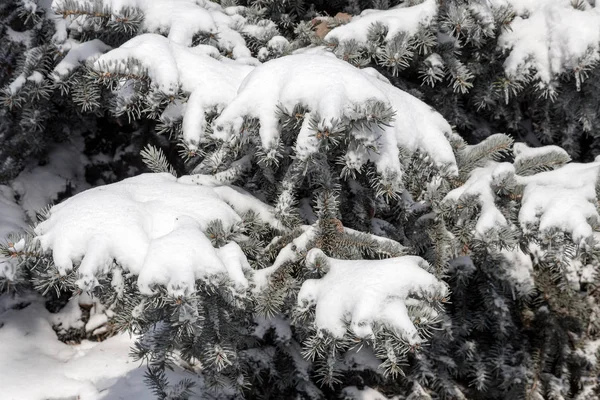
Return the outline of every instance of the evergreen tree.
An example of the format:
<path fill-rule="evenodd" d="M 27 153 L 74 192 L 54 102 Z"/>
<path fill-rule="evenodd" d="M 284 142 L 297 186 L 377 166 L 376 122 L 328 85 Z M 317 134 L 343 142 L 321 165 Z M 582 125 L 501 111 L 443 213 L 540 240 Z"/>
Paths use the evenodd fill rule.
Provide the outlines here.
<path fill-rule="evenodd" d="M 599 41 L 596 28 L 599 16 L 595 1 L 548 0 L 528 3 L 519 0 L 445 1 L 349 1 L 341 8 L 356 16 L 351 20 L 328 17 L 323 19 L 333 28 L 324 38 L 314 38 L 313 43 L 331 46 L 338 56 L 358 66 L 375 65 L 398 86 L 412 92 L 433 106 L 471 142 L 478 142 L 496 132 L 505 132 L 532 145 L 557 144 L 566 149 L 574 159 L 590 160 L 597 151 L 596 129 L 598 122 L 597 76 L 598 72 Z"/>
<path fill-rule="evenodd" d="M 575 56 L 544 74 L 535 57 L 510 77 L 509 59 L 518 60 L 524 26 L 556 7 L 544 1 L 526 20 L 517 2 L 407 2 L 397 5 L 386 2 L 311 3 L 259 1 L 246 6 L 206 1 L 131 1 L 116 9 L 114 1 L 55 1 L 52 9 L 65 19 L 58 20 L 47 7 L 41 17 L 61 33 L 25 51 L 25 62 L 8 78 L 5 93 L 7 127 L 28 117 L 27 107 L 36 111 L 69 110 L 65 120 L 52 116 L 36 132 L 45 133 L 54 125 L 80 129 L 91 146 L 126 147 L 130 143 L 107 131 L 120 121 L 141 138 L 131 151 L 152 140 L 140 155 L 153 172 L 80 193 L 44 212 L 30 234 L 13 238 L 1 249 L 0 286 L 4 291 L 38 290 L 56 304 L 71 296 L 93 295 L 112 313 L 111 330 L 139 334 L 133 356 L 148 362 L 147 382 L 158 398 L 189 398 L 196 390 L 219 398 L 362 398 L 372 395 L 410 399 L 586 399 L 600 396 L 598 256 L 598 162 L 572 163 L 569 153 L 580 155 L 581 136 L 565 134 L 561 140 L 574 146 L 532 148 L 494 130 L 518 133 L 523 114 L 556 107 L 566 115 L 558 122 L 540 119 L 556 130 L 581 123 L 577 100 L 558 106 L 552 94 L 571 71 L 584 95 L 595 69 L 593 45 L 585 69 Z M 357 11 L 369 6 L 379 7 L 319 38 L 307 18 L 330 21 L 317 12 Z M 201 385 L 194 381 L 169 382 L 164 371 L 177 364 L 203 377 Z M 595 7 L 582 0 L 568 10 L 595 18 Z M 40 52 L 62 50 L 58 58 L 34 62 L 26 57 Z M 104 175 L 91 183 L 107 183 L 137 171 L 125 171 L 119 176 Z M 10 157 L 21 162 L 36 154 L 13 150 Z M 497 43 L 510 43 L 506 64 Z M 446 120 L 457 125 L 456 130 L 479 143 L 469 145 Z M 22 130 L 0 140 L 23 140 Z M 422 79 L 433 88 L 412 89 Z M 20 169 L 6 164 L 7 177 Z M 428 105 L 396 86 L 422 96 Z M 35 97 L 40 85 L 49 95 Z M 546 92 L 548 98 L 537 98 L 536 90 Z M 511 37 L 503 27 L 514 24 Z"/>

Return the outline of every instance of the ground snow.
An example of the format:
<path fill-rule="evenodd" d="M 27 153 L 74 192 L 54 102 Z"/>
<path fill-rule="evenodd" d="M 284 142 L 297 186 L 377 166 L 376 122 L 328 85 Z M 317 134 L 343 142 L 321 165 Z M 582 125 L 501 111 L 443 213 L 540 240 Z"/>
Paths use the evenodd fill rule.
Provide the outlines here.
<path fill-rule="evenodd" d="M 17 233 L 23 230 L 27 227 L 26 220 L 26 216 L 22 208 L 17 203 L 15 197 L 15 193 L 11 187 L 4 185 L 0 185 L 0 239 L 4 245 L 8 241 L 8 234 Z M 16 266 L 11 261 L 0 254 L 0 277 L 11 276 L 14 274 Z"/>
<path fill-rule="evenodd" d="M 128 352 L 136 339 L 126 334 L 119 334 L 99 343 L 87 341 L 74 345 L 68 345 L 58 340 L 52 326 L 60 318 L 46 310 L 42 299 L 37 297 L 23 298 L 15 298 L 5 295 L 0 297 L 0 382 L 2 389 L 2 400 L 44 400 L 48 399 L 111 400 L 124 400 L 129 399 L 150 400 L 155 398 L 144 382 L 145 366 L 131 360 Z M 185 377 L 195 379 L 193 375 L 178 370 L 174 373 L 169 373 L 173 383 Z M 32 303 L 20 310 L 21 304 Z"/>
<path fill-rule="evenodd" d="M 19 203 L 31 221 L 35 221 L 37 212 L 56 201 L 59 194 L 67 192 L 74 194 L 90 187 L 85 180 L 85 166 L 88 162 L 87 158 L 83 153 L 83 139 L 54 145 L 50 148 L 45 165 L 40 165 L 36 162 L 32 162 L 12 181 L 11 186 L 19 198 Z"/>
<path fill-rule="evenodd" d="M 0 238 L 5 239 L 9 234 L 18 232 L 27 227 L 25 214 L 22 208 L 18 205 L 15 196 L 17 195 L 10 186 L 4 185 L 0 185 Z"/>

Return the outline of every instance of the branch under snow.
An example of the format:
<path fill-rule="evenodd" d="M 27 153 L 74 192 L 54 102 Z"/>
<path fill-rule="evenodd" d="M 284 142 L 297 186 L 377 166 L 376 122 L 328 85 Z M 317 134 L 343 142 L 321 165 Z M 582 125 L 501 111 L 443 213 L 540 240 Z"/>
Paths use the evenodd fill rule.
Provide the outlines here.
<path fill-rule="evenodd" d="M 448 287 L 424 269 L 427 264 L 422 258 L 414 256 L 406 256 L 381 260 L 340 260 L 326 257 L 320 249 L 312 249 L 307 256 L 307 263 L 321 262 L 327 272 L 322 279 L 310 279 L 304 282 L 298 296 L 298 305 L 303 308 L 316 306 L 315 324 L 317 328 L 326 330 L 338 338 L 342 338 L 346 332 L 345 320 L 349 320 L 352 331 L 360 337 L 372 337 L 374 324 L 382 324 L 402 335 L 412 346 L 422 341 L 406 306 L 420 306 L 442 300 L 448 295 Z M 436 317 L 436 313 L 432 308 L 431 313 L 432 320 Z M 419 323 L 428 323 L 423 320 Z"/>
<path fill-rule="evenodd" d="M 226 231 L 233 231 L 242 219 L 221 197 L 215 188 L 197 183 L 190 184 L 167 173 L 159 174 L 145 174 L 113 184 L 92 189 L 77 195 L 50 209 L 49 218 L 36 227 L 35 232 L 44 250 L 51 250 L 55 264 L 60 273 L 66 273 L 78 264 L 79 286 L 88 290 L 96 284 L 96 276 L 110 271 L 114 266 L 113 260 L 127 271 L 138 276 L 138 285 L 142 293 L 151 294 L 153 285 L 164 285 L 172 294 L 187 294 L 194 291 L 196 280 L 220 276 L 228 277 L 237 288 L 245 288 L 248 284 L 243 272 L 250 267 L 238 244 L 230 243 L 216 250 L 204 233 L 212 221 L 219 220 Z M 225 191 L 224 198 L 234 197 Z"/>

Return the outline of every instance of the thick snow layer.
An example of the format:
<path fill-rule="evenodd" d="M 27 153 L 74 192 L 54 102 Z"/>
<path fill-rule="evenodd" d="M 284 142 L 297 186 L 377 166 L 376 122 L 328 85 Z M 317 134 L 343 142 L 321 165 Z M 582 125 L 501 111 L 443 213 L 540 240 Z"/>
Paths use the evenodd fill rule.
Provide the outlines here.
<path fill-rule="evenodd" d="M 398 332 L 411 344 L 420 343 L 421 339 L 408 313 L 406 303 L 409 298 L 429 299 L 430 301 L 443 299 L 448 293 L 447 286 L 421 267 L 427 262 L 418 256 L 406 256 L 381 260 L 339 260 L 326 257 L 320 249 L 311 249 L 307 255 L 307 263 L 312 263 L 317 258 L 326 260 L 328 271 L 322 279 L 309 279 L 303 283 L 298 296 L 299 307 L 316 306 L 315 325 L 320 329 L 324 329 L 339 338 L 343 337 L 346 331 L 344 320 L 349 320 L 351 329 L 359 336 L 366 337 L 373 335 L 373 324 L 381 323 Z"/>
<path fill-rule="evenodd" d="M 260 220 L 271 225 L 273 228 L 283 230 L 284 228 L 274 215 L 274 207 L 264 203 L 251 194 L 240 188 L 235 186 L 222 183 L 218 181 L 215 177 L 206 175 L 190 175 L 182 176 L 178 181 L 182 183 L 196 184 L 212 188 L 218 194 L 220 198 L 232 207 L 237 212 L 241 214 L 252 211 L 258 216 Z"/>
<path fill-rule="evenodd" d="M 94 64 L 95 69 L 106 72 L 115 71 L 133 73 L 146 72 L 154 84 L 162 91 L 168 94 L 175 94 L 179 87 L 191 94 L 187 104 L 183 122 L 184 140 L 194 149 L 204 132 L 205 126 L 205 112 L 215 107 L 222 108 L 233 100 L 242 81 L 251 70 L 251 66 L 238 63 L 226 58 L 216 59 L 207 52 L 207 47 L 214 53 L 214 48 L 209 46 L 186 47 L 157 34 L 142 34 L 130 40 L 121 46 L 101 56 Z M 127 62 L 133 59 L 146 71 L 137 71 L 135 66 Z"/>
<path fill-rule="evenodd" d="M 554 229 L 570 234 L 576 243 L 586 240 L 591 240 L 593 236 L 593 226 L 600 223 L 600 217 L 595 205 L 597 201 L 595 188 L 600 170 L 600 161 L 591 163 L 574 163 L 565 165 L 557 169 L 528 176 L 515 175 L 514 166 L 509 163 L 488 162 L 485 167 L 473 169 L 466 183 L 447 194 L 445 201 L 454 201 L 465 200 L 472 196 L 478 200 L 481 206 L 481 213 L 476 226 L 477 233 L 483 237 L 487 230 L 508 224 L 506 219 L 496 205 L 496 195 L 492 187 L 513 174 L 517 184 L 524 186 L 518 218 L 522 229 L 527 233 L 533 228 L 542 232 Z M 534 157 L 556 151 L 552 145 L 547 149 L 529 149 L 525 151 L 521 146 L 516 159 L 525 160 L 528 156 Z"/>
<path fill-rule="evenodd" d="M 440 115 L 425 104 L 390 84 L 373 69 L 363 71 L 333 57 L 316 54 L 299 54 L 287 56 L 267 62 L 253 70 L 242 83 L 235 98 L 215 121 L 215 136 L 225 139 L 241 131 L 244 116 L 259 118 L 260 124 L 260 135 L 263 147 L 270 148 L 279 139 L 280 133 L 276 106 L 281 105 L 291 111 L 295 105 L 301 104 L 320 116 L 325 128 L 330 127 L 332 121 L 357 118 L 357 109 L 369 102 L 378 101 L 392 107 L 398 114 L 390 127 L 384 127 L 374 132 L 355 132 L 359 135 L 373 136 L 379 145 L 379 154 L 369 153 L 364 158 L 374 160 L 381 172 L 392 169 L 400 174 L 400 164 L 398 158 L 398 146 L 414 151 L 418 149 L 426 151 L 437 164 L 450 167 L 451 171 L 456 172 L 456 162 L 450 145 L 445 135 L 451 134 L 451 127 Z M 297 150 L 305 152 L 315 148 L 310 134 L 301 134 L 297 143 Z"/>
<path fill-rule="evenodd" d="M 533 72 L 536 79 L 544 83 L 548 83 L 554 79 L 557 74 L 576 69 L 582 58 L 589 54 L 592 60 L 599 60 L 600 34 L 600 9 L 589 5 L 586 1 L 581 2 L 585 9 L 580 11 L 574 7 L 572 0 L 491 0 L 495 6 L 509 5 L 514 9 L 517 15 L 510 25 L 510 29 L 505 30 L 499 37 L 499 46 L 508 51 L 508 56 L 505 62 L 505 72 L 510 77 L 517 77 L 524 73 Z"/>
<path fill-rule="evenodd" d="M 585 1 L 580 2 L 584 10 L 577 10 L 572 0 L 486 0 L 480 4 L 472 1 L 471 7 L 480 16 L 491 16 L 494 9 L 510 6 L 515 12 L 516 16 L 507 29 L 502 31 L 498 39 L 498 46 L 506 51 L 505 72 L 509 77 L 520 78 L 531 73 L 540 83 L 547 84 L 554 80 L 558 74 L 570 71 L 576 72 L 584 59 L 589 63 L 600 59 L 600 9 Z M 388 28 L 386 41 L 390 40 L 399 33 L 414 35 L 421 26 L 430 24 L 437 16 L 438 8 L 435 0 L 426 0 L 419 4 L 411 6 L 400 5 L 386 10 L 366 10 L 346 24 L 333 29 L 325 36 L 325 40 L 344 42 L 353 40 L 363 44 L 367 42 L 369 29 L 377 22 Z M 576 76 L 578 84 L 582 77 Z"/>
<path fill-rule="evenodd" d="M 113 184 L 88 190 L 75 196 L 52 208 L 48 219 L 37 226 L 35 232 L 43 248 L 51 250 L 56 266 L 62 274 L 79 264 L 80 286 L 87 288 L 95 285 L 95 276 L 110 269 L 115 261 L 128 271 L 139 276 L 138 285 L 143 293 L 151 293 L 153 284 L 164 285 L 174 294 L 183 294 L 194 290 L 196 279 L 209 279 L 214 275 L 226 276 L 233 281 L 233 285 L 242 288 L 248 286 L 242 270 L 250 267 L 238 246 L 232 243 L 220 249 L 213 248 L 210 241 L 203 233 L 211 221 L 220 220 L 227 231 L 233 229 L 242 220 L 235 211 L 219 197 L 218 193 L 211 187 L 198 184 L 185 184 L 168 173 L 158 174 L 145 174 Z"/>
<path fill-rule="evenodd" d="M 45 400 L 50 398 L 90 400 L 122 400 L 129 399 L 150 400 L 155 398 L 144 382 L 145 367 L 129 358 L 129 351 L 135 340 L 125 333 L 110 338 L 100 343 L 85 341 L 76 345 L 68 345 L 59 341 L 52 327 L 58 317 L 48 312 L 44 307 L 43 299 L 35 298 L 13 298 L 5 295 L 0 297 L 0 378 L 3 400 Z M 185 377 L 194 379 L 193 375 L 178 369 L 175 373 L 169 372 L 170 378 L 175 382 Z M 12 308 L 20 303 L 32 303 L 23 309 Z"/>
<path fill-rule="evenodd" d="M 524 177 L 517 177 L 517 182 L 525 185 L 519 217 L 519 221 L 524 228 L 529 224 L 539 223 L 539 230 L 544 231 L 552 228 L 556 228 L 571 234 L 574 241 L 578 243 L 582 240 L 590 240 L 593 235 L 592 225 L 600 223 L 600 216 L 596 208 L 597 201 L 595 187 L 600 170 L 600 162 L 580 164 L 576 163 L 566 165 L 558 169 Z"/>
<path fill-rule="evenodd" d="M 142 30 L 147 32 L 164 34 L 173 42 L 186 46 L 191 46 L 194 34 L 201 33 L 213 36 L 215 41 L 234 58 L 249 58 L 251 55 L 241 34 L 232 28 L 247 23 L 243 16 L 230 12 L 236 9 L 225 11 L 218 4 L 208 1 L 182 0 L 100 0 L 103 5 L 116 14 L 125 8 L 138 8 L 143 15 Z M 54 8 L 63 8 L 62 4 L 69 3 L 65 0 L 54 0 L 53 4 Z M 82 4 L 91 4 L 92 0 L 76 0 Z"/>
<path fill-rule="evenodd" d="M 328 33 L 325 37 L 326 41 L 336 40 L 342 42 L 353 40 L 366 44 L 369 30 L 373 24 L 378 23 L 384 25 L 387 29 L 386 41 L 390 40 L 400 33 L 405 33 L 411 36 L 415 34 L 422 25 L 427 25 L 431 23 L 437 15 L 438 7 L 435 0 L 425 0 L 424 2 L 413 6 L 402 4 L 387 10 L 377 10 L 371 9 L 365 10 L 359 15 L 353 17 L 349 23 L 335 28 Z"/>

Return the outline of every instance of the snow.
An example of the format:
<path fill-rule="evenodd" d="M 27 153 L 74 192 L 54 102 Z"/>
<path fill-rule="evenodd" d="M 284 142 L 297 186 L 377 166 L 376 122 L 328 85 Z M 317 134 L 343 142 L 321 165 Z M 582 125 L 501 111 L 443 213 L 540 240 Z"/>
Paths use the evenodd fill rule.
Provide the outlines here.
<path fill-rule="evenodd" d="M 512 8 L 516 15 L 506 30 L 502 30 L 498 38 L 498 47 L 506 52 L 507 57 L 504 64 L 505 73 L 510 78 L 523 80 L 524 76 L 532 75 L 540 83 L 540 87 L 547 87 L 559 74 L 571 71 L 575 73 L 577 85 L 582 80 L 579 66 L 600 60 L 600 9 L 582 1 L 583 10 L 576 9 L 571 0 L 487 0 L 481 4 L 475 3 L 469 5 L 477 16 L 489 20 L 494 11 L 507 6 Z M 435 0 L 426 0 L 416 5 L 408 5 L 402 4 L 387 10 L 365 10 L 346 24 L 333 29 L 325 37 L 325 41 L 345 43 L 352 40 L 364 45 L 368 40 L 369 29 L 378 23 L 386 27 L 388 31 L 385 38 L 386 43 L 402 32 L 414 36 L 421 27 L 431 24 L 437 16 L 438 8 Z"/>
<path fill-rule="evenodd" d="M 343 367 L 349 371 L 364 371 L 369 370 L 378 373 L 384 372 L 380 368 L 381 364 L 381 360 L 376 356 L 372 348 L 368 346 L 361 346 L 349 349 L 343 356 Z"/>
<path fill-rule="evenodd" d="M 124 8 L 137 8 L 143 15 L 142 32 L 159 33 L 164 33 L 170 41 L 186 46 L 190 46 L 195 34 L 200 32 L 214 36 L 219 45 L 227 51 L 232 53 L 234 58 L 250 58 L 250 53 L 241 34 L 233 29 L 238 24 L 246 20 L 239 15 L 228 15 L 218 4 L 206 1 L 184 0 L 101 0 L 102 4 L 117 13 Z M 56 9 L 68 4 L 67 0 L 54 0 L 53 5 Z M 82 4 L 90 3 L 90 0 L 77 0 Z"/>
<path fill-rule="evenodd" d="M 565 150 L 558 146 L 550 145 L 539 147 L 530 147 L 524 143 L 516 142 L 513 146 L 513 153 L 515 157 L 514 163 L 517 163 L 526 159 L 543 156 L 550 155 L 558 155 L 566 157 L 569 157 L 568 153 Z"/>
<path fill-rule="evenodd" d="M 34 230 L 43 249 L 52 251 L 54 261 L 61 274 L 65 273 L 78 264 L 79 285 L 88 290 L 96 284 L 96 275 L 114 268 L 113 259 L 125 270 L 138 276 L 138 285 L 142 293 L 151 294 L 153 285 L 164 285 L 173 295 L 185 295 L 195 290 L 195 280 L 226 276 L 231 280 L 234 287 L 242 291 L 249 285 L 243 273 L 251 268 L 238 245 L 232 242 L 216 250 L 204 233 L 211 221 L 220 220 L 225 230 L 234 231 L 242 220 L 226 200 L 243 211 L 255 210 L 269 220 L 273 219 L 270 208 L 257 200 L 249 201 L 250 195 L 231 186 L 219 187 L 212 177 L 197 176 L 178 179 L 167 173 L 159 174 L 145 174 L 113 184 L 88 190 L 75 196 L 52 208 L 48 219 L 37 226 Z"/>
<path fill-rule="evenodd" d="M 20 231 L 26 228 L 25 218 L 26 217 L 22 208 L 17 203 L 15 199 L 16 194 L 10 186 L 4 185 L 0 185 L 0 238 L 6 238 L 11 233 Z"/>
<path fill-rule="evenodd" d="M 545 84 L 551 82 L 558 74 L 576 69 L 582 58 L 589 52 L 593 60 L 599 60 L 600 34 L 600 9 L 591 6 L 583 2 L 585 10 L 577 10 L 573 5 L 571 0 L 492 0 L 495 6 L 511 5 L 517 14 L 510 25 L 510 29 L 503 31 L 498 40 L 498 45 L 507 51 L 508 55 L 504 65 L 506 74 L 510 77 L 516 77 L 523 73 L 533 72 L 535 78 Z"/>
<path fill-rule="evenodd" d="M 233 100 L 242 81 L 253 67 L 224 58 L 218 60 L 207 53 L 207 47 L 214 50 L 212 46 L 185 47 L 157 34 L 143 34 L 133 38 L 118 48 L 114 49 L 103 55 L 93 64 L 95 69 L 104 72 L 124 72 L 136 74 L 145 72 L 159 89 L 165 93 L 174 95 L 179 87 L 191 94 L 186 107 L 183 122 L 184 139 L 191 149 L 196 148 L 205 130 L 205 112 L 214 107 L 223 107 Z M 140 71 L 138 67 L 130 62 L 132 59 L 137 61 L 145 71 Z"/>
<path fill-rule="evenodd" d="M 524 187 L 518 217 L 521 228 L 527 233 L 534 229 L 542 233 L 554 229 L 570 234 L 576 244 L 593 239 L 593 227 L 600 222 L 600 217 L 595 205 L 597 201 L 595 187 L 600 168 L 600 162 L 586 163 L 573 163 L 562 166 L 554 170 L 542 172 L 528 176 L 515 175 L 514 165 L 506 162 L 500 163 L 490 161 L 483 167 L 474 169 L 465 183 L 447 194 L 444 201 L 455 202 L 468 199 L 472 196 L 478 199 L 481 206 L 481 213 L 476 225 L 476 233 L 483 238 L 487 230 L 507 224 L 507 220 L 495 204 L 496 198 L 493 187 L 498 185 L 504 179 L 513 176 L 517 185 Z M 547 148 L 530 149 L 517 145 L 517 160 L 522 161 L 542 155 L 552 154 L 565 156 L 564 151 L 551 146 Z"/>
<path fill-rule="evenodd" d="M 267 223 L 276 229 L 283 230 L 284 228 L 281 223 L 274 217 L 274 207 L 264 203 L 249 193 L 238 187 L 231 185 L 225 184 L 219 181 L 214 177 L 206 175 L 198 175 L 190 175 L 179 177 L 179 182 L 184 183 L 204 185 L 213 189 L 218 194 L 220 198 L 232 207 L 237 213 L 242 214 L 252 211 L 258 216 L 260 220 Z"/>
<path fill-rule="evenodd" d="M 313 226 L 304 226 L 301 228 L 305 231 L 282 249 L 279 252 L 275 260 L 271 266 L 255 271 L 253 277 L 253 281 L 255 285 L 254 293 L 258 293 L 264 290 L 268 287 L 270 277 L 275 272 L 283 265 L 287 262 L 297 260 L 301 258 L 301 253 L 306 250 L 308 245 L 315 237 L 317 233 L 317 228 Z"/>
<path fill-rule="evenodd" d="M 410 36 L 415 35 L 421 26 L 430 24 L 435 18 L 437 14 L 437 5 L 435 0 L 427 0 L 414 6 L 403 4 L 391 8 L 387 10 L 377 10 L 371 9 L 365 10 L 359 15 L 353 17 L 349 23 L 335 28 L 328 33 L 324 39 L 328 41 L 336 40 L 343 43 L 350 40 L 354 40 L 362 44 L 367 43 L 368 33 L 373 24 L 379 23 L 387 27 L 387 33 L 385 40 L 390 41 L 397 35 L 404 32 Z"/>
<path fill-rule="evenodd" d="M 83 327 L 84 323 L 82 320 L 82 314 L 78 297 L 74 295 L 68 302 L 57 314 L 48 314 L 48 321 L 55 330 L 66 331 L 72 328 L 78 329 Z"/>
<path fill-rule="evenodd" d="M 40 6 L 45 10 L 46 18 L 54 24 L 55 31 L 52 37 L 52 42 L 56 44 L 63 43 L 67 38 L 67 28 L 64 19 L 53 11 L 52 6 L 53 3 L 52 0 L 36 0 L 35 2 L 29 1 L 27 2 L 35 7 Z"/>
<path fill-rule="evenodd" d="M 25 47 L 29 47 L 31 45 L 32 33 L 30 30 L 21 32 L 14 30 L 8 26 L 6 28 L 6 34 L 10 41 L 23 44 Z"/>
<path fill-rule="evenodd" d="M 510 251 L 508 250 L 502 250 L 501 253 L 505 261 L 501 265 L 503 271 L 511 282 L 511 287 L 514 287 L 520 295 L 527 295 L 533 292 L 535 285 L 533 277 L 533 264 L 530 256 L 524 253 L 520 249 Z"/>
<path fill-rule="evenodd" d="M 108 318 L 106 314 L 93 314 L 88 321 L 85 326 L 85 331 L 87 332 L 91 332 L 95 331 L 95 330 L 108 322 Z"/>
<path fill-rule="evenodd" d="M 596 364 L 600 355 L 600 340 L 593 340 L 595 341 L 590 341 L 582 348 L 577 350 L 578 355 L 582 356 L 587 359 L 591 366 Z"/>
<path fill-rule="evenodd" d="M 431 107 L 413 96 L 384 81 L 382 76 L 370 67 L 364 72 L 372 76 L 376 72 L 378 76 L 371 77 L 371 82 L 382 90 L 388 97 L 393 108 L 397 113 L 392 125 L 398 145 L 411 152 L 419 150 L 425 152 L 438 167 L 445 168 L 447 173 L 451 175 L 457 175 L 458 171 L 454 154 L 448 138 L 453 135 L 451 126 L 444 118 Z"/>
<path fill-rule="evenodd" d="M 11 94 L 17 94 L 26 82 L 26 78 L 23 74 L 19 74 L 8 86 L 8 88 Z"/>
<path fill-rule="evenodd" d="M 273 329 L 275 333 L 277 338 L 279 342 L 288 343 L 292 338 L 292 333 L 289 321 L 285 319 L 280 316 L 275 316 L 268 318 L 257 316 L 255 319 L 256 326 L 253 335 L 259 338 L 263 339 L 266 333 L 271 329 Z"/>
<path fill-rule="evenodd" d="M 5 244 L 8 240 L 8 235 L 12 233 L 16 233 L 23 230 L 27 227 L 25 214 L 21 207 L 16 203 L 14 191 L 8 186 L 4 185 L 0 185 L 0 243 Z M 11 261 L 0 254 L 0 277 L 8 276 L 9 277 L 13 275 L 16 267 Z"/>
<path fill-rule="evenodd" d="M 289 41 L 285 37 L 277 35 L 271 38 L 267 43 L 266 47 L 261 48 L 258 53 L 258 59 L 263 62 L 268 59 L 277 57 L 285 53 L 291 49 L 291 45 Z"/>
<path fill-rule="evenodd" d="M 259 118 L 262 147 L 269 150 L 278 140 L 280 135 L 279 122 L 276 111 L 278 104 L 291 111 L 296 104 L 301 104 L 320 117 L 322 129 L 331 128 L 334 121 L 364 117 L 366 103 L 377 101 L 392 107 L 398 114 L 390 127 L 375 128 L 371 131 L 355 131 L 356 136 L 365 135 L 377 141 L 379 153 L 356 154 L 363 162 L 369 159 L 375 162 L 380 172 L 392 171 L 401 176 L 398 147 L 403 147 L 411 151 L 422 149 L 440 166 L 449 166 L 450 171 L 456 173 L 456 160 L 446 136 L 451 134 L 451 127 L 441 116 L 424 103 L 391 85 L 373 69 L 363 71 L 333 57 L 316 54 L 295 54 L 270 61 L 254 69 L 241 84 L 237 95 L 215 121 L 214 135 L 224 141 L 241 131 L 244 116 Z M 297 151 L 304 152 L 316 151 L 315 144 L 305 124 L 297 142 Z"/>
<path fill-rule="evenodd" d="M 481 213 L 479 217 L 475 228 L 478 235 L 484 238 L 487 231 L 501 225 L 507 225 L 507 220 L 495 204 L 496 197 L 492 188 L 492 184 L 508 174 L 514 173 L 514 169 L 510 163 L 499 163 L 490 161 L 483 167 L 474 169 L 470 174 L 466 182 L 461 186 L 449 192 L 444 199 L 444 201 L 451 202 L 457 202 L 466 200 L 472 197 L 476 198 L 481 206 Z"/>
<path fill-rule="evenodd" d="M 92 61 L 111 48 L 98 39 L 95 39 L 87 42 L 81 43 L 71 40 L 66 42 L 64 45 L 59 47 L 61 52 L 67 51 L 67 55 L 58 63 L 54 69 L 52 74 L 55 81 L 61 81 L 66 77 L 76 68 L 82 63 L 89 60 Z"/>
<path fill-rule="evenodd" d="M 527 225 L 539 223 L 539 230 L 543 232 L 552 228 L 557 228 L 571 235 L 575 243 L 579 243 L 583 240 L 591 240 L 593 236 L 593 225 L 600 223 L 600 216 L 595 206 L 597 202 L 595 188 L 596 181 L 600 170 L 600 162 L 584 163 L 585 164 L 574 163 L 566 165 L 558 169 L 524 177 L 518 177 L 516 182 L 525 185 L 519 217 L 522 227 L 527 231 Z"/>
<path fill-rule="evenodd" d="M 342 118 L 344 112 L 348 113 L 352 105 L 361 104 L 371 99 L 387 102 L 386 95 L 369 83 L 368 78 L 357 69 L 344 62 L 339 61 L 332 58 L 306 55 L 292 55 L 268 62 L 252 71 L 242 84 L 237 97 L 224 110 L 215 122 L 217 132 L 222 135 L 226 135 L 225 129 L 230 128 L 235 132 L 239 132 L 242 122 L 242 116 L 247 115 L 260 118 L 260 134 L 264 148 L 279 137 L 278 119 L 276 113 L 276 107 L 280 103 L 287 109 L 292 109 L 297 104 L 303 104 L 314 112 L 319 112 L 322 119 L 328 121 Z"/>
<path fill-rule="evenodd" d="M 161 285 L 167 287 L 170 293 L 176 296 L 182 296 L 191 295 L 195 290 L 195 280 L 221 276 L 224 274 L 232 279 L 234 285 L 245 288 L 248 284 L 242 271 L 251 269 L 241 250 L 237 244 L 232 242 L 221 248 L 214 249 L 209 239 L 200 229 L 199 223 L 195 219 L 181 215 L 176 221 L 173 231 L 155 239 L 148 246 L 144 264 L 139 274 L 138 284 L 142 293 L 151 293 L 151 285 Z"/>
<path fill-rule="evenodd" d="M 26 229 L 29 223 L 36 220 L 36 213 L 54 201 L 60 193 L 64 192 L 68 189 L 75 193 L 88 187 L 84 179 L 85 156 L 81 154 L 81 143 L 75 141 L 71 143 L 64 143 L 50 148 L 46 165 L 41 166 L 36 162 L 31 163 L 8 185 L 0 185 L 0 241 L 4 243 L 8 240 L 8 235 L 12 233 L 20 233 Z M 13 277 L 16 266 L 7 259 L 0 255 L 0 276 Z"/>
<path fill-rule="evenodd" d="M 388 400 L 388 398 L 375 389 L 365 386 L 361 390 L 355 386 L 348 386 L 350 387 L 345 387 L 342 391 L 343 398 L 349 400 Z"/>
<path fill-rule="evenodd" d="M 514 163 L 517 173 L 524 174 L 520 171 L 522 166 L 526 167 L 532 164 L 537 164 L 556 168 L 570 161 L 571 159 L 567 152 L 558 146 L 551 145 L 534 148 L 528 146 L 524 143 L 516 143 L 513 145 Z M 526 172 L 539 172 L 534 170 L 535 171 L 523 171 Z"/>
<path fill-rule="evenodd" d="M 75 345 L 68 345 L 58 340 L 52 325 L 57 317 L 45 310 L 43 299 L 36 297 L 15 298 L 5 295 L 0 297 L 0 374 L 2 385 L 2 400 L 47 400 L 49 395 L 53 398 L 89 400 L 112 399 L 131 399 L 150 400 L 155 398 L 143 381 L 146 368 L 138 362 L 134 362 L 129 356 L 129 351 L 136 339 L 124 333 L 111 337 L 100 343 L 85 341 Z M 174 382 L 185 377 L 194 379 L 193 375 L 178 369 L 174 372 L 169 372 L 170 377 Z M 14 306 L 31 303 L 23 309 Z"/>
<path fill-rule="evenodd" d="M 49 150 L 47 163 L 41 166 L 34 162 L 30 163 L 11 183 L 11 187 L 19 197 L 19 203 L 33 222 L 36 218 L 36 213 L 55 201 L 58 195 L 68 190 L 76 193 L 89 187 L 85 180 L 85 165 L 89 160 L 82 154 L 83 140 L 63 143 L 52 146 Z"/>
<path fill-rule="evenodd" d="M 325 259 L 327 272 L 323 278 L 305 280 L 298 295 L 298 307 L 316 306 L 315 323 L 316 327 L 327 331 L 341 339 L 347 331 L 343 320 L 348 317 L 352 331 L 360 337 L 369 337 L 373 335 L 373 324 L 382 323 L 402 335 L 409 344 L 417 344 L 421 341 L 416 328 L 411 320 L 406 307 L 406 299 L 417 297 L 423 302 L 443 299 L 448 293 L 448 287 L 421 267 L 427 262 L 418 256 L 406 256 L 381 260 L 339 260 L 326 257 L 321 250 L 316 248 L 309 251 L 306 258 L 307 263 L 314 263 L 317 258 L 321 260 Z"/>

